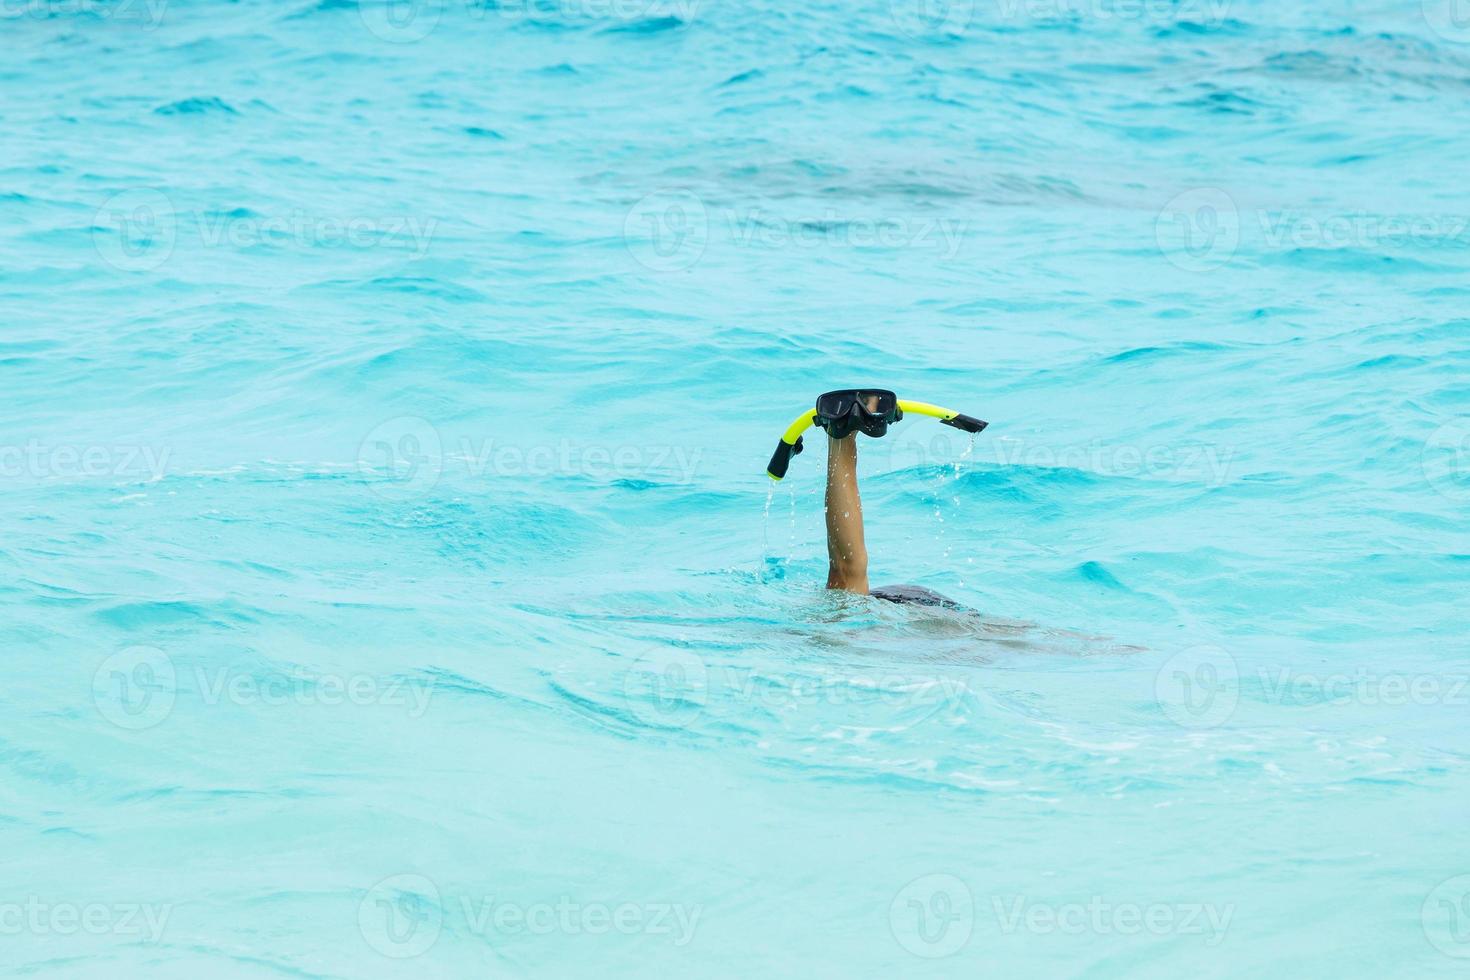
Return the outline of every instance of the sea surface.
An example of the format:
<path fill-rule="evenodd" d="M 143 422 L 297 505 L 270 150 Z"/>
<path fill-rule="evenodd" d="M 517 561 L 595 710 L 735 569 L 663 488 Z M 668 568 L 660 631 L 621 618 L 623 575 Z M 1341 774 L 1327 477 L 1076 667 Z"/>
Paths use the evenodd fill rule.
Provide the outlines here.
<path fill-rule="evenodd" d="M 704 0 L 6 0 L 0 12 L 0 626 L 0 972 L 41 978 L 679 977 L 1462 977 L 1470 953 L 1470 589 L 1470 18 L 1453 2 L 1268 3 L 1263 0 Z M 990 421 L 976 439 L 918 417 L 859 447 L 873 581 L 934 588 L 971 611 L 931 611 L 825 591 L 824 444 L 814 437 L 780 485 L 763 473 L 780 431 L 824 389 L 880 385 Z"/>

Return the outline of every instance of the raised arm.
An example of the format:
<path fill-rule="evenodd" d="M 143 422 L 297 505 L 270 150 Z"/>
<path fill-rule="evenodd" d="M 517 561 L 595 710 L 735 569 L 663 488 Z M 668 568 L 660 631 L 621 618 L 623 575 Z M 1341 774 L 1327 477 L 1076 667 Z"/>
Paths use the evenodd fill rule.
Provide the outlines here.
<path fill-rule="evenodd" d="M 857 473 L 857 434 L 850 434 L 841 439 L 828 438 L 829 453 L 825 502 L 829 558 L 828 588 L 844 590 L 865 595 L 869 593 L 868 562 Z"/>

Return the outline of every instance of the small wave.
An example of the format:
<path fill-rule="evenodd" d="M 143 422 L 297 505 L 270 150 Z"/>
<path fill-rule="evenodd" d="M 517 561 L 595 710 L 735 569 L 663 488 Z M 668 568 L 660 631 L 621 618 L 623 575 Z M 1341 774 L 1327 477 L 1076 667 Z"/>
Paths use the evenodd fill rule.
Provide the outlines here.
<path fill-rule="evenodd" d="M 615 35 L 632 35 L 645 36 L 659 34 L 671 31 L 676 31 L 686 27 L 688 22 L 675 15 L 665 15 L 659 17 L 645 18 L 633 21 L 629 23 L 606 29 L 601 33 Z"/>
<path fill-rule="evenodd" d="M 1131 363 L 1156 360 L 1203 352 L 1214 352 L 1228 350 L 1227 346 L 1219 343 L 1202 341 L 1186 341 L 1167 345 L 1135 348 L 1107 356 L 1103 359 L 1104 363 Z"/>
<path fill-rule="evenodd" d="M 153 111 L 159 115 L 168 116 L 191 115 L 218 115 L 239 116 L 239 112 L 218 97 L 195 97 L 177 101 L 157 108 Z"/>
<path fill-rule="evenodd" d="M 728 87 L 764 78 L 766 74 L 759 69 L 751 69 L 730 77 L 721 83 L 716 87 Z"/>
<path fill-rule="evenodd" d="M 1242 36 L 1252 32 L 1252 26 L 1242 21 L 1232 18 L 1223 18 L 1215 20 L 1179 20 L 1172 24 L 1156 28 L 1153 32 L 1154 37 L 1162 39 L 1184 36 L 1194 38 L 1219 35 L 1224 36 Z"/>

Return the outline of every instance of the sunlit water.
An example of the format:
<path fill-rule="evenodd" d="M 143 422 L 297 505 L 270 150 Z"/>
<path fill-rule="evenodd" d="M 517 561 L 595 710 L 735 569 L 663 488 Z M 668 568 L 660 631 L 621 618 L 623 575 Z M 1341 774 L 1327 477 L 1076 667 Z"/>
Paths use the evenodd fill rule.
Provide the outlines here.
<path fill-rule="evenodd" d="M 916 977 L 1453 976 L 1470 953 L 1467 714 L 1470 216 L 1470 28 L 1449 5 L 1208 3 L 533 3 L 37 3 L 3 6 L 3 26 L 0 624 L 8 668 L 0 693 L 0 961 L 42 977 L 713 976 Z M 919 418 L 859 448 L 874 578 L 943 591 L 979 614 L 933 612 L 826 593 L 819 440 L 775 489 L 761 472 L 781 430 L 821 389 L 876 383 L 991 420 L 977 442 Z"/>

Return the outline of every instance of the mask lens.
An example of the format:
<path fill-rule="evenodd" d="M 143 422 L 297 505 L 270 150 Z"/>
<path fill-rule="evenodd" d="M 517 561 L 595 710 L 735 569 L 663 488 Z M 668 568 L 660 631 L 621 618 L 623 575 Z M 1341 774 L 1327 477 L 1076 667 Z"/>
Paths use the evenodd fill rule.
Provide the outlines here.
<path fill-rule="evenodd" d="M 864 391 L 857 393 L 857 398 L 864 410 L 877 417 L 888 419 L 893 413 L 896 406 L 896 396 L 891 392 L 878 390 L 876 391 Z"/>
<path fill-rule="evenodd" d="M 855 402 L 856 392 L 850 391 L 827 392 L 819 398 L 816 406 L 818 414 L 826 418 L 841 418 L 847 416 Z"/>
<path fill-rule="evenodd" d="M 854 393 L 856 403 L 863 407 L 863 413 L 891 422 L 894 418 L 894 411 L 898 406 L 898 399 L 894 392 L 888 391 L 859 391 Z"/>

